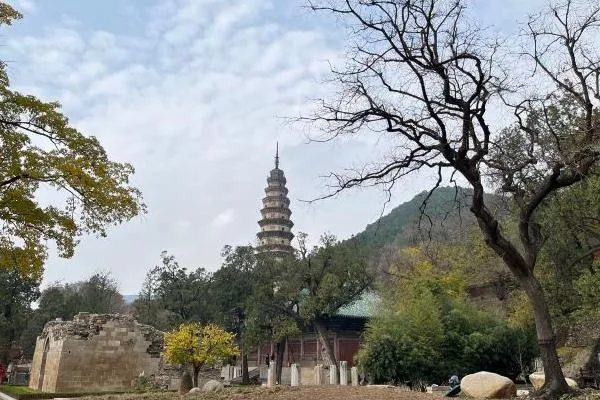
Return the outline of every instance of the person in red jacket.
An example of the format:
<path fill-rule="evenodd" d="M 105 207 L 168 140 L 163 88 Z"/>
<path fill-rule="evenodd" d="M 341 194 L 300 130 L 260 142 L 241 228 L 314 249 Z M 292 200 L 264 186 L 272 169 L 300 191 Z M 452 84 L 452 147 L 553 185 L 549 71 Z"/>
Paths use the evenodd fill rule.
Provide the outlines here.
<path fill-rule="evenodd" d="M 6 377 L 6 370 L 5 366 L 1 363 L 0 364 L 0 383 L 1 385 L 4 381 Z"/>

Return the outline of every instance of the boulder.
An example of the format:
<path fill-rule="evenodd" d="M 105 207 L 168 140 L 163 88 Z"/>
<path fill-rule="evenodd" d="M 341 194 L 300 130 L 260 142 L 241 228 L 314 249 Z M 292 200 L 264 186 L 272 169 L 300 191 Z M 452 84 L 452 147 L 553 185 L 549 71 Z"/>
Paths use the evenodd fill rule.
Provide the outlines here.
<path fill-rule="evenodd" d="M 223 390 L 224 386 L 222 383 L 216 380 L 209 380 L 204 384 L 203 389 L 204 392 L 218 392 L 222 390 Z"/>
<path fill-rule="evenodd" d="M 191 389 L 188 393 L 197 393 L 201 391 L 202 390 L 198 387 L 195 387 Z"/>
<path fill-rule="evenodd" d="M 533 373 L 529 375 L 529 379 L 532 385 L 534 390 L 538 390 L 544 385 L 545 381 L 545 375 L 542 373 Z M 576 381 L 570 378 L 565 378 L 568 385 L 572 388 L 577 389 L 578 387 Z"/>
<path fill-rule="evenodd" d="M 191 374 L 187 371 L 185 371 L 182 375 L 179 386 L 179 394 L 185 394 L 187 393 L 194 387 Z"/>
<path fill-rule="evenodd" d="M 502 399 L 516 397 L 516 386 L 510 379 L 498 374 L 483 371 L 472 374 L 468 375 L 462 378 L 460 386 L 462 391 L 469 396 L 477 398 L 492 399 Z"/>

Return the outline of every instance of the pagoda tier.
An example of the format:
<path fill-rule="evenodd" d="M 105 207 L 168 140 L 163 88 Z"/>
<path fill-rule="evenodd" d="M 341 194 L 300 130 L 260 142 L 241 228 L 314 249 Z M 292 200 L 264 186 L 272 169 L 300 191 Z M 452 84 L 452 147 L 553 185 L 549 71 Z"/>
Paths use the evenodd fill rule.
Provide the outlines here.
<path fill-rule="evenodd" d="M 293 240 L 294 235 L 293 233 L 289 231 L 279 230 L 264 230 L 266 231 L 261 231 L 257 233 L 257 237 L 262 241 L 264 239 L 274 238 L 277 239 L 286 239 L 289 241 Z"/>
<path fill-rule="evenodd" d="M 265 192 L 267 195 L 271 195 L 276 192 L 278 195 L 281 191 L 282 192 L 286 195 L 288 194 L 288 189 L 284 187 L 272 187 L 268 186 L 265 188 Z"/>
<path fill-rule="evenodd" d="M 261 211 L 261 212 L 263 219 L 270 218 L 275 218 L 275 215 L 282 216 L 285 218 L 289 219 L 291 215 L 291 210 L 287 207 L 264 207 Z"/>
<path fill-rule="evenodd" d="M 280 204 L 284 206 L 285 207 L 289 207 L 290 201 L 288 198 L 281 194 L 276 194 L 278 195 L 271 195 L 264 197 L 262 201 L 265 206 L 272 204 Z"/>
<path fill-rule="evenodd" d="M 260 220 L 259 219 L 258 223 L 261 228 L 264 227 L 271 225 L 282 225 L 287 227 L 291 229 L 294 225 L 292 221 L 288 219 L 284 218 L 265 218 Z"/>
<path fill-rule="evenodd" d="M 290 201 L 287 196 L 286 179 L 284 173 L 279 167 L 278 150 L 275 159 L 275 168 L 271 170 L 267 179 L 267 186 L 265 189 L 266 196 L 262 199 L 263 207 L 261 211 L 262 220 L 258 221 L 261 230 L 257 233 L 258 243 L 257 250 L 261 253 L 267 253 L 277 258 L 282 258 L 293 253 L 294 249 L 290 244 L 295 235 L 290 231 L 294 224 L 290 219 L 292 213 L 289 207 Z"/>

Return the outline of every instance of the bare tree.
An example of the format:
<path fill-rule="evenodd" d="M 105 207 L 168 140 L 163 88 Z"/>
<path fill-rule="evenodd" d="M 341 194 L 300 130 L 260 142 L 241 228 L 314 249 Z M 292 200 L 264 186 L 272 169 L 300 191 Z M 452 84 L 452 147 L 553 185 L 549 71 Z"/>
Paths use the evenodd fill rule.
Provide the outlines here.
<path fill-rule="evenodd" d="M 380 183 L 388 188 L 401 178 L 424 167 L 436 169 L 438 177 L 434 190 L 442 183 L 445 170 L 462 176 L 473 189 L 470 210 L 474 215 L 488 245 L 501 257 L 527 294 L 533 306 L 537 335 L 546 376 L 540 396 L 552 399 L 569 390 L 559 363 L 551 318 L 543 289 L 534 272 L 538 255 L 543 244 L 540 221 L 536 212 L 553 194 L 584 179 L 594 171 L 599 159 L 600 128 L 596 109 L 599 102 L 600 55 L 591 44 L 598 33 L 598 6 L 588 2 L 579 7 L 569 0 L 531 18 L 523 34 L 529 41 L 519 59 L 523 67 L 502 68 L 497 59 L 504 45 L 500 40 L 489 40 L 468 14 L 463 0 L 316 0 L 309 5 L 314 10 L 329 11 L 349 23 L 352 46 L 344 68 L 332 72 L 341 89 L 333 101 L 323 100 L 315 116 L 301 118 L 317 125 L 325 136 L 319 140 L 333 140 L 341 135 L 371 132 L 389 137 L 393 143 L 389 157 L 353 173 L 331 174 L 335 188 L 329 196 L 359 185 Z M 519 209 L 519 238 L 511 239 L 484 197 L 484 186 L 488 182 L 497 190 L 508 195 Z M 514 123 L 500 131 L 494 131 L 491 121 L 499 109 L 514 117 Z M 529 94 L 526 86 L 514 84 L 528 72 L 536 84 L 536 95 Z"/>

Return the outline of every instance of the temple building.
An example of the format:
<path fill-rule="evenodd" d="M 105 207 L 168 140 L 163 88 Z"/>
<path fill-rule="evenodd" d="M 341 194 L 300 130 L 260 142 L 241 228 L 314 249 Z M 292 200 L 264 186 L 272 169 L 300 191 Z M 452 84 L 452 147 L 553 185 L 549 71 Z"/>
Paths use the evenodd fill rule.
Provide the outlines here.
<path fill-rule="evenodd" d="M 295 249 L 290 245 L 294 235 L 291 231 L 293 224 L 290 218 L 292 213 L 289 207 L 290 201 L 287 196 L 286 179 L 284 173 L 279 167 L 278 144 L 275 159 L 275 168 L 271 170 L 267 179 L 267 185 L 265 189 L 265 196 L 262 200 L 263 206 L 261 210 L 262 219 L 258 222 L 260 229 L 257 235 L 258 239 L 258 245 L 257 250 L 262 253 L 267 252 L 277 258 L 282 258 L 293 253 Z"/>

